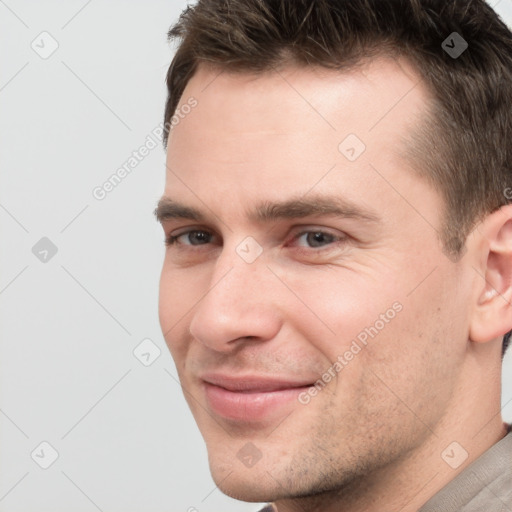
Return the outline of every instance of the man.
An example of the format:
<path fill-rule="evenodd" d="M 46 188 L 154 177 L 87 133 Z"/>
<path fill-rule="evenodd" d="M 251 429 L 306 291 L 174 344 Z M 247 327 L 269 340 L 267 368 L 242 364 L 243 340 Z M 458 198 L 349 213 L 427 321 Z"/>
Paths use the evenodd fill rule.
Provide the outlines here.
<path fill-rule="evenodd" d="M 160 287 L 160 319 L 186 398 L 208 448 L 210 469 L 217 485 L 225 494 L 249 502 L 271 502 L 264 510 L 380 512 L 512 511 L 512 436 L 500 413 L 501 362 L 512 326 L 512 118 L 512 34 L 487 4 L 477 0 L 203 0 L 185 11 L 169 35 L 181 40 L 167 77 L 169 96 L 165 113 L 168 158 L 165 191 L 155 213 L 164 227 L 167 243 Z"/>

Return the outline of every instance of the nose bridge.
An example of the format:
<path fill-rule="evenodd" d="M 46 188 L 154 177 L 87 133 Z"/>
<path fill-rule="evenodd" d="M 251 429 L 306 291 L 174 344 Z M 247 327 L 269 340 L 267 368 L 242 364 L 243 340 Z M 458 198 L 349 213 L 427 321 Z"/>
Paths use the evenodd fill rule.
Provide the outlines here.
<path fill-rule="evenodd" d="M 210 288 L 211 299 L 229 300 L 228 302 L 237 301 L 237 306 L 243 309 L 250 303 L 254 305 L 259 302 L 263 304 L 268 302 L 260 293 L 268 284 L 268 276 L 269 272 L 266 266 L 267 260 L 264 254 L 263 249 L 253 237 L 247 236 L 240 242 L 236 243 L 236 237 L 233 237 L 233 242 L 225 243 L 221 254 L 217 260 L 211 277 Z"/>
<path fill-rule="evenodd" d="M 237 339 L 247 337 L 266 339 L 273 337 L 279 326 L 277 311 L 272 301 L 274 294 L 270 293 L 271 274 L 266 267 L 266 259 L 252 240 L 244 240 L 236 245 L 224 245 L 222 252 L 216 261 L 208 287 L 202 300 L 198 303 L 190 325 L 190 333 L 199 340 L 217 350 L 227 349 L 228 343 Z"/>

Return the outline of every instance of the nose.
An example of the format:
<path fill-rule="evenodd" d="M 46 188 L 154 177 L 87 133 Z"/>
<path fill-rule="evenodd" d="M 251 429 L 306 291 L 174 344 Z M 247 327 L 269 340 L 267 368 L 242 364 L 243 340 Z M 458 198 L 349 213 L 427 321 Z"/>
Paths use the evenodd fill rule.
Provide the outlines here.
<path fill-rule="evenodd" d="M 249 263 L 243 260 L 233 248 L 228 249 L 225 244 L 222 253 L 215 262 L 206 294 L 196 307 L 189 328 L 192 336 L 209 348 L 218 352 L 228 353 L 236 349 L 248 339 L 263 341 L 274 338 L 280 329 L 281 323 L 276 302 L 277 298 L 276 278 L 266 266 L 265 258 L 260 256 L 256 261 Z"/>

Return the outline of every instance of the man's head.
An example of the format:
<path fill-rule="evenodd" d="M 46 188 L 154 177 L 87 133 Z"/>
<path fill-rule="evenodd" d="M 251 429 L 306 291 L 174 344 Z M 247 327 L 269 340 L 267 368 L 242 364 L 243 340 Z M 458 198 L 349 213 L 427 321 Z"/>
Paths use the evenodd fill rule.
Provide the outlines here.
<path fill-rule="evenodd" d="M 182 41 L 167 76 L 169 94 L 165 114 L 165 144 L 183 90 L 201 63 L 215 65 L 219 72 L 263 72 L 291 64 L 348 70 L 378 55 L 403 56 L 409 60 L 432 94 L 429 99 L 430 117 L 420 125 L 411 154 L 415 159 L 415 169 L 442 193 L 446 202 L 441 235 L 445 250 L 455 258 L 463 251 L 465 238 L 478 219 L 511 200 L 512 124 L 512 37 L 510 31 L 485 2 L 478 0 L 439 1 L 411 0 L 312 1 L 210 0 L 186 9 L 179 22 L 169 32 L 169 39 L 180 37 Z M 471 51 L 454 59 L 465 43 L 451 37 L 456 29 L 464 33 L 463 39 L 471 44 Z M 503 353 L 508 345 L 509 335 L 504 340 Z"/>
<path fill-rule="evenodd" d="M 383 481 L 380 469 L 385 468 L 389 479 L 428 450 L 428 441 L 447 445 L 457 420 L 476 412 L 490 419 L 499 395 L 499 369 L 503 335 L 512 328 L 511 285 L 512 206 L 506 206 L 512 191 L 512 35 L 487 5 L 479 1 L 333 1 L 209 0 L 187 10 L 169 35 L 183 38 L 168 74 L 169 97 L 165 113 L 168 153 L 166 190 L 157 212 L 171 243 L 166 250 L 160 290 L 160 320 L 188 402 L 205 439 L 214 478 L 222 491 L 250 502 L 337 493 L 350 487 L 355 497 L 361 477 Z M 179 111 L 179 122 L 170 123 Z"/>

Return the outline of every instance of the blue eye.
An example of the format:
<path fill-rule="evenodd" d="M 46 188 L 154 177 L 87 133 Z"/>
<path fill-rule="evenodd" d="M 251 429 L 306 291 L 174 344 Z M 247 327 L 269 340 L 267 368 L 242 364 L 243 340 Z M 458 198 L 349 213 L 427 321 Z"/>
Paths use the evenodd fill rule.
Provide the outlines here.
<path fill-rule="evenodd" d="M 184 245 L 204 245 L 205 241 L 208 242 L 210 236 L 211 238 L 211 233 L 203 230 L 190 230 L 175 236 L 169 235 L 166 240 L 166 245 L 170 246 L 178 243 Z M 184 243 L 178 240 L 183 237 L 190 242 L 188 243 Z M 197 241 L 199 243 L 194 243 L 193 240 Z"/>
<path fill-rule="evenodd" d="M 298 240 L 305 236 L 306 243 L 311 247 L 322 247 L 326 244 L 332 243 L 336 237 L 332 234 L 321 231 L 308 231 L 301 233 L 294 238 Z"/>

